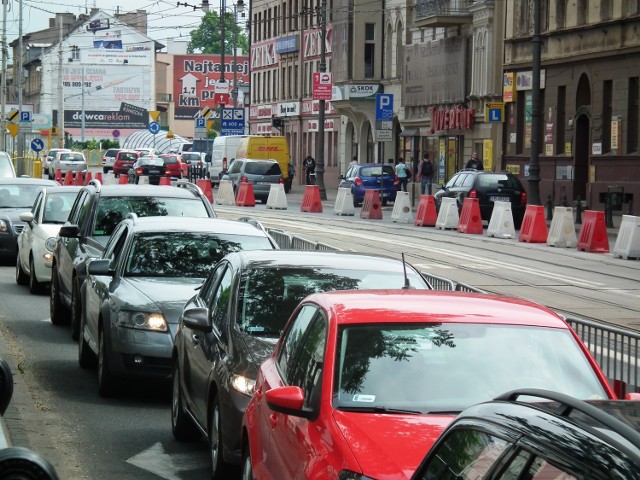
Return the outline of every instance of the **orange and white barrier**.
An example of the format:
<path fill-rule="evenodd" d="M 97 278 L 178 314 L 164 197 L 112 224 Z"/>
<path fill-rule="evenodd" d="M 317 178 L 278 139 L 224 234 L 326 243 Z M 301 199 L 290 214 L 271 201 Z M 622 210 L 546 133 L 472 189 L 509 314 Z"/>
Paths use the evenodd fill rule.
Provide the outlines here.
<path fill-rule="evenodd" d="M 472 234 L 483 234 L 483 227 L 478 198 L 472 198 L 468 197 L 464 199 L 462 210 L 457 228 L 457 231 L 461 233 Z"/>
<path fill-rule="evenodd" d="M 255 207 L 255 198 L 253 188 L 253 184 L 245 182 L 241 182 L 239 187 L 238 192 L 235 203 L 236 206 Z"/>
<path fill-rule="evenodd" d="M 527 205 L 521 227 L 519 237 L 519 242 L 538 243 L 546 243 L 548 232 L 546 222 L 544 207 L 537 205 Z"/>
<path fill-rule="evenodd" d="M 583 221 L 578 238 L 577 249 L 581 251 L 585 251 L 593 253 L 609 253 L 609 246 L 608 237 L 604 215 L 604 212 L 600 211 L 586 210 L 583 216 Z"/>
<path fill-rule="evenodd" d="M 213 204 L 214 202 L 213 194 L 210 180 L 205 178 L 206 179 L 198 179 L 196 184 L 202 191 L 209 201 L 209 202 Z"/>
<path fill-rule="evenodd" d="M 303 200 L 301 206 L 301 212 L 321 213 L 323 210 L 322 201 L 321 203 L 319 188 L 317 185 L 306 185 Z"/>
<path fill-rule="evenodd" d="M 415 221 L 415 226 L 428 226 L 432 227 L 436 225 L 438 215 L 435 203 L 435 197 L 432 195 L 421 195 L 419 201 Z"/>
<path fill-rule="evenodd" d="M 360 214 L 360 219 L 382 219 L 382 211 L 380 199 L 379 194 L 377 190 L 366 190 L 363 201 L 362 208 Z"/>

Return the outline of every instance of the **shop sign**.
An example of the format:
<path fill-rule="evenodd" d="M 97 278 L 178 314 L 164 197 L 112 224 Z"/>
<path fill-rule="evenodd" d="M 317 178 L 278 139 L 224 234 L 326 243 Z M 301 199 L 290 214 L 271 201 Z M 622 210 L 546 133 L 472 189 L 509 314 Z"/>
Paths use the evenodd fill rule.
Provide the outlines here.
<path fill-rule="evenodd" d="M 475 109 L 466 109 L 459 106 L 455 108 L 451 108 L 439 109 L 435 107 L 432 107 L 431 112 L 431 127 L 430 134 L 434 134 L 436 131 L 457 130 L 468 130 L 473 129 L 474 125 Z"/>
<path fill-rule="evenodd" d="M 532 90 L 533 79 L 533 75 L 532 71 L 525 71 L 521 72 L 516 72 L 516 90 L 521 91 L 528 90 Z M 540 88 L 543 89 L 545 88 L 545 84 L 546 70 L 542 69 L 540 72 Z"/>
<path fill-rule="evenodd" d="M 296 116 L 300 116 L 300 102 L 285 102 L 277 104 L 275 116 L 279 117 Z"/>
<path fill-rule="evenodd" d="M 288 37 L 280 38 L 276 39 L 276 43 L 275 50 L 277 54 L 280 54 L 296 52 L 299 50 L 299 35 L 286 36 Z"/>

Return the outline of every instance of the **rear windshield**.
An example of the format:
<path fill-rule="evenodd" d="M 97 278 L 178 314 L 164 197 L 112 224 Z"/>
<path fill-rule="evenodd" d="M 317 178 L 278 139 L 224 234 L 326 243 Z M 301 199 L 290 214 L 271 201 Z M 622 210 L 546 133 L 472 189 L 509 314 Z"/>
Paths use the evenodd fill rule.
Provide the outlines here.
<path fill-rule="evenodd" d="M 478 181 L 478 188 L 490 188 L 492 189 L 503 188 L 519 189 L 520 187 L 516 178 L 507 175 L 499 174 L 492 174 L 488 175 L 484 174 L 479 176 Z"/>
<path fill-rule="evenodd" d="M 365 166 L 360 169 L 359 174 L 360 177 L 380 177 L 383 171 L 385 176 L 395 176 L 395 173 L 393 169 L 390 165 L 386 165 L 382 166 L 379 165 L 375 166 Z"/>
<path fill-rule="evenodd" d="M 129 213 L 136 213 L 139 217 L 154 216 L 173 216 L 196 217 L 200 218 L 209 217 L 209 213 L 202 201 L 198 198 L 145 197 L 101 197 L 98 203 L 94 224 L 93 235 L 98 236 L 109 236 L 120 221 Z"/>
<path fill-rule="evenodd" d="M 247 162 L 245 169 L 245 174 L 266 175 L 281 175 L 281 171 L 280 167 L 278 163 L 264 162 Z"/>
<path fill-rule="evenodd" d="M 59 158 L 63 161 L 75 161 L 80 162 L 85 161 L 85 160 L 83 155 L 79 153 L 61 153 Z"/>
<path fill-rule="evenodd" d="M 138 157 L 138 155 L 134 153 L 121 153 L 118 157 L 119 160 L 136 160 Z"/>
<path fill-rule="evenodd" d="M 174 157 L 163 157 L 164 163 L 167 164 L 174 164 L 178 163 L 178 161 L 177 157 L 173 156 Z"/>

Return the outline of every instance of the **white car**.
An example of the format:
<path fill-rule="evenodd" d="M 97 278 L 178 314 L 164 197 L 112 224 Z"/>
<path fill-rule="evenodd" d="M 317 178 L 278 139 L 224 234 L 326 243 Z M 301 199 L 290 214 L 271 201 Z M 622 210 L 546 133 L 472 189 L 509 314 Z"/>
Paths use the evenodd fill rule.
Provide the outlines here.
<path fill-rule="evenodd" d="M 18 237 L 18 252 L 16 266 L 16 282 L 20 285 L 29 284 L 31 293 L 40 293 L 51 280 L 52 253 L 56 243 L 56 237 L 61 227 L 65 222 L 78 193 L 81 187 L 71 186 L 43 188 L 35 199 L 32 210 L 21 214 L 20 219 L 27 223 Z"/>
<path fill-rule="evenodd" d="M 42 169 L 45 174 L 49 175 L 49 178 L 52 179 L 53 178 L 50 174 L 51 163 L 55 157 L 57 153 L 62 152 L 68 152 L 72 150 L 65 148 L 54 148 L 49 150 L 45 157 L 43 159 Z"/>
<path fill-rule="evenodd" d="M 88 165 L 85 157 L 82 152 L 66 151 L 68 152 L 57 152 L 49 167 L 49 178 L 54 179 L 56 171 L 60 170 L 64 179 L 65 174 L 69 171 L 73 173 L 80 172 L 84 175 L 88 170 Z"/>
<path fill-rule="evenodd" d="M 152 148 L 136 148 L 133 150 L 139 153 L 141 157 L 156 157 L 160 156 L 160 152 Z"/>

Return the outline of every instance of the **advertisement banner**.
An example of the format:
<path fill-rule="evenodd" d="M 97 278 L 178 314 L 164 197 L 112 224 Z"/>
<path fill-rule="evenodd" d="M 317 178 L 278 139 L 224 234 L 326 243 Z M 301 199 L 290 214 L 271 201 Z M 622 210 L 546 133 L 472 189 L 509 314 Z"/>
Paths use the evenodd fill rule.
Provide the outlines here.
<path fill-rule="evenodd" d="M 222 101 L 226 104 L 230 101 L 228 95 L 232 92 L 234 71 L 239 85 L 249 83 L 249 56 L 237 56 L 235 65 L 233 55 L 225 55 L 225 64 L 223 70 L 220 63 L 221 59 L 220 55 L 206 55 L 194 54 L 192 55 L 175 55 L 174 60 L 174 84 L 173 88 L 175 108 L 174 119 L 192 119 L 204 106 L 215 110 Z M 228 90 L 227 94 L 221 94 L 218 84 L 223 74 Z"/>

